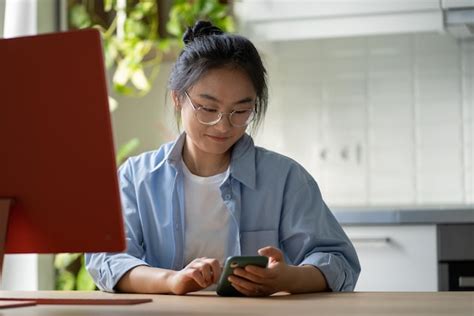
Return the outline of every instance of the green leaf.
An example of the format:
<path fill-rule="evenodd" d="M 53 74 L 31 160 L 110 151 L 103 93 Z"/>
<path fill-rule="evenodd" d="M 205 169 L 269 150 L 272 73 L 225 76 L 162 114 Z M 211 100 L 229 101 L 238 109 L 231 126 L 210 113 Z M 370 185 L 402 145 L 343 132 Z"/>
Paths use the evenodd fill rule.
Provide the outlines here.
<path fill-rule="evenodd" d="M 133 153 L 138 147 L 140 143 L 140 141 L 136 138 L 134 138 L 129 141 L 121 146 L 120 147 L 117 154 L 116 158 L 117 162 L 117 165 L 119 165 Z"/>
<path fill-rule="evenodd" d="M 57 269 L 65 269 L 69 266 L 81 256 L 81 253 L 59 253 L 61 254 L 56 254 L 54 260 L 54 267 Z"/>
<path fill-rule="evenodd" d="M 105 61 L 106 67 L 107 69 L 111 67 L 114 63 L 115 59 L 118 57 L 119 53 L 117 45 L 114 39 L 109 39 L 111 40 L 104 40 L 104 45 Z"/>
<path fill-rule="evenodd" d="M 133 8 L 130 13 L 130 17 L 134 19 L 141 19 L 155 13 L 157 10 L 156 6 L 156 2 L 152 1 L 143 1 L 136 4 Z"/>
<path fill-rule="evenodd" d="M 75 286 L 75 278 L 74 274 L 68 271 L 64 270 L 63 271 L 59 271 L 56 278 L 55 289 L 58 290 L 69 291 L 74 290 Z"/>
<path fill-rule="evenodd" d="M 130 59 L 131 57 L 127 58 L 129 59 L 124 59 L 119 62 L 118 67 L 113 76 L 113 80 L 114 84 L 120 85 L 124 85 L 128 82 L 132 75 L 133 71 L 130 67 Z"/>
<path fill-rule="evenodd" d="M 168 52 L 170 50 L 173 40 L 168 38 L 164 38 L 166 39 L 160 39 L 157 43 L 157 49 L 164 52 Z"/>
<path fill-rule="evenodd" d="M 133 89 L 125 85 L 118 84 L 114 83 L 114 90 L 123 95 L 133 95 Z"/>
<path fill-rule="evenodd" d="M 235 32 L 236 30 L 235 24 L 234 20 L 232 16 L 227 16 L 222 20 L 222 24 L 223 28 L 224 29 L 228 32 Z"/>
<path fill-rule="evenodd" d="M 184 2 L 179 4 L 175 4 L 170 11 L 170 18 L 167 24 L 167 31 L 171 34 L 176 37 L 181 38 L 184 33 L 184 31 L 187 27 L 192 25 L 193 20 L 198 18 L 197 15 L 193 13 L 194 6 L 186 2 Z"/>
<path fill-rule="evenodd" d="M 131 78 L 131 80 L 133 84 L 138 90 L 143 91 L 149 91 L 151 87 L 149 82 L 144 73 L 143 69 L 139 69 L 135 70 Z"/>
<path fill-rule="evenodd" d="M 118 103 L 115 99 L 110 96 L 108 97 L 109 105 L 109 110 L 110 112 L 114 112 L 117 108 L 118 107 Z"/>
<path fill-rule="evenodd" d="M 104 11 L 107 12 L 111 11 L 113 7 L 114 6 L 116 1 L 114 0 L 104 0 Z"/>
<path fill-rule="evenodd" d="M 76 289 L 82 291 L 91 291 L 96 289 L 96 286 L 92 278 L 85 267 L 85 264 L 83 263 L 78 273 L 76 283 Z"/>
<path fill-rule="evenodd" d="M 180 37 L 181 31 L 180 25 L 178 20 L 176 19 L 170 19 L 166 26 L 168 33 L 176 37 Z"/>
<path fill-rule="evenodd" d="M 70 22 L 75 28 L 79 28 L 80 29 L 89 27 L 93 24 L 91 18 L 84 5 L 80 4 L 76 4 L 70 9 L 69 16 Z"/>
<path fill-rule="evenodd" d="M 143 1 L 139 3 L 138 3 L 135 8 L 136 10 L 141 12 L 144 15 L 146 15 L 154 12 L 155 11 L 156 3 L 155 1 Z"/>

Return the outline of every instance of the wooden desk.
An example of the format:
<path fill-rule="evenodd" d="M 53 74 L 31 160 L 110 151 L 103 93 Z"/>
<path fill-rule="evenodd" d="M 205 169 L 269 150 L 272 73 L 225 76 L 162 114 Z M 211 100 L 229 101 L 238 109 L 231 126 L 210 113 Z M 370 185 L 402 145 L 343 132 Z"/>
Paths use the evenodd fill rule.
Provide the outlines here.
<path fill-rule="evenodd" d="M 118 306 L 40 305 L 35 306 L 6 309 L 0 311 L 0 315 L 4 316 L 15 315 L 53 315 L 57 316 L 106 315 L 157 315 L 269 315 L 277 316 L 282 315 L 362 315 L 367 316 L 400 315 L 404 316 L 415 315 L 447 315 L 452 316 L 457 315 L 474 316 L 474 292 L 451 292 L 405 293 L 361 292 L 351 293 L 329 293 L 290 295 L 280 295 L 263 298 L 221 298 L 210 292 L 202 292 L 189 294 L 185 296 L 163 295 L 143 295 L 113 294 L 98 292 L 12 292 L 0 291 L 0 297 L 36 297 L 41 298 L 64 297 L 87 298 L 108 297 L 132 297 L 136 298 L 149 297 L 153 298 L 153 302 L 138 305 Z"/>

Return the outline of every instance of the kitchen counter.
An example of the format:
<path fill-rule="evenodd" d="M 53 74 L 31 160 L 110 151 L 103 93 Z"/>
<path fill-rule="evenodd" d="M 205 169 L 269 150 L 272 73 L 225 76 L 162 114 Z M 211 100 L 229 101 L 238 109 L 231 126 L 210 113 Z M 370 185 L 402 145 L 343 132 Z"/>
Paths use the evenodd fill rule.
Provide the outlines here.
<path fill-rule="evenodd" d="M 366 207 L 331 207 L 331 210 L 341 225 L 379 225 L 384 224 L 388 225 L 435 224 L 459 224 L 474 223 L 474 205 L 464 205 L 460 206 L 416 206 L 410 207 L 406 206 L 390 207 L 376 207 L 372 206 Z"/>

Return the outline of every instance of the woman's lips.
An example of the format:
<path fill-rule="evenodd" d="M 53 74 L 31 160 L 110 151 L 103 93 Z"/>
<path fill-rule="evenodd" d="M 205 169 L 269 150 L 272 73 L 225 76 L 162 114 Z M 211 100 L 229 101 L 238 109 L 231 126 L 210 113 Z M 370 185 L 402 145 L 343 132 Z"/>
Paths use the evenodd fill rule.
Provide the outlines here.
<path fill-rule="evenodd" d="M 217 136 L 207 135 L 208 137 L 217 142 L 224 142 L 228 140 L 229 139 L 231 138 L 229 137 L 223 137 Z"/>

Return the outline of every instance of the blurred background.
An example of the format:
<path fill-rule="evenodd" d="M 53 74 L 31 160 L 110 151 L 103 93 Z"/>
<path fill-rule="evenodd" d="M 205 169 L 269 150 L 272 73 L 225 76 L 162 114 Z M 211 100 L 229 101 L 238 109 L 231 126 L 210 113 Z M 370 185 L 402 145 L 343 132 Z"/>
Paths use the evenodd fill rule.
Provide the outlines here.
<path fill-rule="evenodd" d="M 198 19 L 209 19 L 225 30 L 248 36 L 259 49 L 269 74 L 270 103 L 264 123 L 255 135 L 256 144 L 287 155 L 302 164 L 318 182 L 324 198 L 357 248 L 363 269 L 357 291 L 425 291 L 474 289 L 474 155 L 474 0 L 347 0 L 343 1 L 277 0 L 206 1 L 138 0 L 83 1 L 75 0 L 0 0 L 0 36 L 9 37 L 97 26 L 102 31 L 109 83 L 110 102 L 119 164 L 128 156 L 155 149 L 178 135 L 167 89 L 168 74 L 181 47 L 180 39 L 185 27 Z M 4 273 L 3 289 L 88 289 L 93 287 L 83 269 L 80 254 L 64 254 L 63 256 L 25 255 L 8 256 Z"/>

